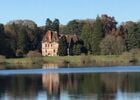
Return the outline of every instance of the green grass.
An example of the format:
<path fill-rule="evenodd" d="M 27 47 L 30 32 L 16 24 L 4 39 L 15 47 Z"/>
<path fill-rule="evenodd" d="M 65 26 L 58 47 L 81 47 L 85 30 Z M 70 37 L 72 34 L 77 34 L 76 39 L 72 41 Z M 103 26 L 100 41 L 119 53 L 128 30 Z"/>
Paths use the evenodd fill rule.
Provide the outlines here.
<path fill-rule="evenodd" d="M 133 65 L 135 64 L 140 65 L 140 49 L 134 49 L 132 50 L 128 51 L 130 52 L 125 52 L 121 55 L 97 55 L 99 56 L 93 55 L 88 55 L 72 56 L 54 56 L 48 57 L 50 56 L 42 57 L 34 57 L 18 58 L 14 58 L 6 59 L 4 56 L 0 55 L 0 64 L 8 65 L 13 66 L 23 66 L 23 68 L 27 67 L 31 68 L 36 66 L 40 66 L 40 67 L 44 64 L 46 63 L 51 64 L 51 63 L 53 64 L 57 64 L 59 66 L 63 65 L 68 64 L 71 66 L 107 66 L 128 65 L 133 64 Z"/>
<path fill-rule="evenodd" d="M 9 64 L 28 64 L 32 63 L 31 59 L 29 58 L 9 58 L 11 59 L 6 59 L 6 61 L 5 62 Z"/>
<path fill-rule="evenodd" d="M 86 55 L 76 56 L 59 56 L 47 57 L 49 56 L 44 57 L 40 57 L 24 58 L 17 58 L 5 59 L 5 64 L 16 65 L 28 66 L 31 65 L 29 66 L 36 65 L 40 65 L 40 66 L 45 63 L 55 63 L 59 65 L 63 64 L 67 64 L 69 63 L 70 65 L 79 66 L 86 66 L 84 65 L 91 66 L 108 66 L 125 65 L 129 65 L 130 63 L 130 59 L 131 61 L 132 57 L 128 57 L 128 53 L 126 56 L 126 54 L 124 55 L 119 55 L 121 56 L 115 55 L 104 55 L 106 56 L 102 55 L 96 56 L 91 55 L 85 56 Z M 139 59 L 140 57 L 139 56 L 134 59 Z"/>
<path fill-rule="evenodd" d="M 83 56 L 70 56 L 58 57 L 60 56 L 54 57 L 43 57 L 44 62 L 51 63 L 69 63 L 73 65 L 91 65 L 102 66 L 111 65 L 109 66 L 114 65 L 128 65 L 129 63 L 129 59 L 125 59 L 120 56 L 114 55 L 110 55 L 102 56 L 104 55 L 96 56 L 90 55 L 86 56 L 82 55 Z"/>
<path fill-rule="evenodd" d="M 124 59 L 122 59 L 118 56 L 114 55 L 115 56 L 95 56 L 89 55 L 91 56 L 61 56 L 47 57 L 42 57 L 42 61 L 45 63 L 66 63 L 64 62 L 69 63 L 82 63 L 82 61 L 86 60 L 90 60 L 90 62 L 107 61 L 105 62 L 116 61 L 124 61 Z M 6 59 L 5 62 L 11 64 L 32 64 L 34 59 L 33 60 L 30 58 L 13 58 L 9 59 Z M 35 59 L 38 60 L 38 58 Z"/>
<path fill-rule="evenodd" d="M 66 63 L 64 62 L 69 63 L 80 63 L 80 57 L 82 56 L 55 56 L 53 57 L 43 57 L 44 62 L 48 62 L 49 64 L 49 62 L 54 63 Z"/>
<path fill-rule="evenodd" d="M 6 59 L 5 62 L 5 67 L 8 68 L 37 68 L 41 67 L 42 63 L 41 65 L 42 61 L 40 63 L 40 58 L 9 58 L 11 59 Z"/>

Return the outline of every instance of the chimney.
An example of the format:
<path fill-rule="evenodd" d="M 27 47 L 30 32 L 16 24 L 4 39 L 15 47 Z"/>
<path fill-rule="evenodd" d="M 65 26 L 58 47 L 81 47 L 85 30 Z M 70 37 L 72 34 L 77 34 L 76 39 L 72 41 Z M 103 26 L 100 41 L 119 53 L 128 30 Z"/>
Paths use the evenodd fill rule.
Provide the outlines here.
<path fill-rule="evenodd" d="M 48 41 L 51 42 L 52 40 L 52 32 L 50 31 L 48 31 Z"/>

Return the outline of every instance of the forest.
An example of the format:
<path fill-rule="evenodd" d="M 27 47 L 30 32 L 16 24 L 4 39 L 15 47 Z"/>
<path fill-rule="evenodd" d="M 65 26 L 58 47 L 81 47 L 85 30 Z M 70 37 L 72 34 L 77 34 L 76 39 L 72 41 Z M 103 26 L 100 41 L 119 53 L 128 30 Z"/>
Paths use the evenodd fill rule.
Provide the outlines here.
<path fill-rule="evenodd" d="M 80 55 L 84 53 L 85 54 L 98 55 L 119 55 L 123 53 L 124 52 L 132 50 L 130 49 L 140 48 L 140 23 L 139 21 L 135 22 L 131 21 L 124 22 L 118 25 L 118 23 L 115 19 L 115 17 L 109 16 L 104 14 L 104 15 L 99 16 L 99 15 L 94 19 L 86 19 L 84 20 L 76 19 L 69 21 L 66 25 L 62 25 L 59 21 L 59 19 L 54 19 L 53 21 L 48 18 L 44 22 L 45 26 L 38 26 L 34 21 L 30 20 L 16 20 L 10 21 L 4 25 L 5 24 L 0 23 L 0 55 L 2 55 L 8 58 L 20 57 L 24 57 L 27 56 L 30 51 L 34 51 L 37 53 L 41 53 L 41 45 L 42 39 L 45 33 L 49 30 L 53 31 L 57 31 L 59 34 L 70 35 L 77 35 L 79 39 L 79 41 L 73 42 L 75 41 L 71 40 L 70 44 L 66 43 L 65 37 L 62 37 L 59 42 L 60 46 L 58 51 L 64 51 L 62 52 L 58 52 L 58 55 L 63 56 L 67 56 L 67 54 L 62 54 L 68 49 L 63 49 L 65 48 L 69 48 L 70 50 L 70 55 Z"/>

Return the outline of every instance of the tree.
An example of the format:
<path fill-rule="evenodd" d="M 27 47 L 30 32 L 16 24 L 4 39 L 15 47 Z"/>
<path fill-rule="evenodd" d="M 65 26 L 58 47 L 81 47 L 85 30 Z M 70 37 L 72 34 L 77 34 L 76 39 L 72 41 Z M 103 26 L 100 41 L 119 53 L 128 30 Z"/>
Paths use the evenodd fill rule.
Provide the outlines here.
<path fill-rule="evenodd" d="M 67 25 L 60 25 L 59 29 L 59 33 L 64 34 L 68 34 L 67 29 Z"/>
<path fill-rule="evenodd" d="M 45 27 L 45 31 L 52 30 L 52 21 L 48 18 L 47 18 Z"/>
<path fill-rule="evenodd" d="M 101 41 L 103 38 L 103 25 L 99 16 L 97 16 L 94 26 L 94 28 L 92 36 L 93 37 L 91 43 L 92 50 L 93 54 L 100 54 L 100 49 L 99 45 Z"/>
<path fill-rule="evenodd" d="M 53 31 L 57 31 L 59 34 L 59 23 L 60 25 L 59 19 L 55 19 L 52 24 L 52 29 Z"/>
<path fill-rule="evenodd" d="M 118 55 L 125 51 L 125 44 L 123 39 L 121 39 L 123 38 L 119 36 L 117 37 L 116 37 L 112 35 L 108 35 L 101 41 L 100 46 L 101 50 L 101 54 L 108 55 Z"/>
<path fill-rule="evenodd" d="M 12 24 L 7 24 L 3 27 L 5 27 L 5 32 L 7 39 L 7 45 L 9 46 L 6 46 L 10 48 L 9 52 L 10 51 L 14 52 L 13 53 L 12 55 L 8 54 L 9 57 L 13 57 L 14 56 L 15 57 L 16 56 L 17 42 L 17 36 L 18 28 L 16 24 L 14 23 L 10 23 Z M 7 53 L 9 53 L 8 51 Z M 7 50 L 8 50 L 8 49 L 7 48 Z"/>
<path fill-rule="evenodd" d="M 2 24 L 0 24 L 0 54 L 4 55 L 5 54 L 4 49 L 5 51 L 5 38 L 4 29 L 4 25 Z"/>
<path fill-rule="evenodd" d="M 128 33 L 127 38 L 128 39 L 127 42 L 127 49 L 128 51 L 135 48 L 138 48 L 138 42 L 134 33 Z"/>
<path fill-rule="evenodd" d="M 126 51 L 125 41 L 124 40 L 121 36 L 117 36 L 115 39 L 115 44 L 114 49 L 115 47 L 114 51 L 115 49 L 115 54 L 120 55 L 118 54 L 122 54 L 122 52 Z"/>
<path fill-rule="evenodd" d="M 59 34 L 59 23 L 60 25 L 59 19 L 56 19 L 53 21 L 48 18 L 47 17 L 45 28 L 46 33 L 48 30 L 55 31 L 57 31 Z"/>
<path fill-rule="evenodd" d="M 67 41 L 65 36 L 62 36 L 59 41 L 58 54 L 60 56 L 66 56 L 67 54 L 67 49 L 68 45 L 67 47 Z"/>
<path fill-rule="evenodd" d="M 82 45 L 77 43 L 77 44 L 74 45 L 73 50 L 73 54 L 76 55 L 80 55 L 82 53 L 81 48 L 82 50 Z"/>
<path fill-rule="evenodd" d="M 71 20 L 73 21 L 69 21 L 67 25 L 65 30 L 67 33 L 68 34 L 72 34 L 81 35 L 83 24 L 83 23 L 79 21 L 79 22 L 76 20 Z"/>
<path fill-rule="evenodd" d="M 42 37 L 41 37 L 43 32 L 41 31 L 33 21 L 25 20 L 18 20 L 16 21 L 12 21 L 5 25 L 5 29 L 6 37 L 8 38 L 7 41 L 9 41 L 9 46 L 15 54 L 17 54 L 16 51 L 20 51 L 19 50 L 23 52 L 24 56 L 29 50 L 36 50 L 40 51 L 41 47 L 41 43 Z"/>
<path fill-rule="evenodd" d="M 127 29 L 128 32 L 127 33 L 127 50 L 130 50 L 134 48 L 140 48 L 140 23 L 127 23 L 127 27 L 126 25 Z"/>
<path fill-rule="evenodd" d="M 84 25 L 82 31 L 81 37 L 84 43 L 84 46 L 87 48 L 88 52 L 92 52 L 92 48 L 91 50 L 92 47 L 92 43 L 91 45 L 93 38 L 92 40 L 93 36 L 92 38 L 93 34 L 92 36 L 93 32 L 93 24 L 90 24 L 88 23 Z"/>
<path fill-rule="evenodd" d="M 137 27 L 136 38 L 138 43 L 137 47 L 138 46 L 139 49 L 140 47 L 140 22 L 137 23 Z"/>
<path fill-rule="evenodd" d="M 116 29 L 116 25 L 117 23 L 114 17 L 109 16 L 105 14 L 103 16 L 102 14 L 100 18 L 103 24 L 103 31 L 105 37 L 107 35 L 110 34 L 113 29 Z"/>
<path fill-rule="evenodd" d="M 31 50 L 38 50 L 41 48 L 38 48 L 41 43 L 41 36 L 42 34 L 38 27 L 37 27 L 33 29 L 27 28 L 29 27 L 24 27 L 24 28 L 26 32 L 27 38 L 26 37 L 27 41 L 27 45 L 28 51 Z"/>
<path fill-rule="evenodd" d="M 93 54 L 100 54 L 100 50 L 99 45 L 101 41 L 103 38 L 103 25 L 99 16 L 97 16 L 95 23 L 90 24 L 88 23 L 83 26 L 82 35 L 81 36 L 84 42 L 84 44 L 88 51 L 92 53 Z"/>
<path fill-rule="evenodd" d="M 17 49 L 20 50 L 22 51 L 20 52 L 27 53 L 28 52 L 27 43 L 27 33 L 24 27 L 20 27 L 17 35 Z"/>

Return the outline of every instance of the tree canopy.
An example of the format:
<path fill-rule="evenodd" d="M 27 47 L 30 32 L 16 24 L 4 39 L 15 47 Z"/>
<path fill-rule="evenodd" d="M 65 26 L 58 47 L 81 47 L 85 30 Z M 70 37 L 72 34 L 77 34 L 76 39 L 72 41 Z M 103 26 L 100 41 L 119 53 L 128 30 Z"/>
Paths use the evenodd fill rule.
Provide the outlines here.
<path fill-rule="evenodd" d="M 123 24 L 117 25 L 117 22 L 114 17 L 106 15 L 100 15 L 102 16 L 97 16 L 96 19 L 89 19 L 81 20 L 73 19 L 71 20 L 65 25 L 60 24 L 60 22 L 57 18 L 53 20 L 47 18 L 44 26 L 37 26 L 37 25 L 34 21 L 30 20 L 15 20 L 11 21 L 4 25 L 5 24 L 0 24 L 0 55 L 4 55 L 7 57 L 22 57 L 26 55 L 30 51 L 34 51 L 41 52 L 41 45 L 44 34 L 49 30 L 53 31 L 57 31 L 59 36 L 59 42 L 58 55 L 63 56 L 67 55 L 69 49 L 69 55 L 79 55 L 83 53 L 94 54 L 94 55 L 105 54 L 121 54 L 122 52 L 129 51 L 136 48 L 140 48 L 140 22 L 135 22 L 129 21 L 121 23 Z M 81 44 L 78 40 L 78 42 L 73 41 L 72 39 L 70 43 L 68 43 L 67 38 L 68 35 L 77 35 L 79 39 L 83 42 Z"/>

